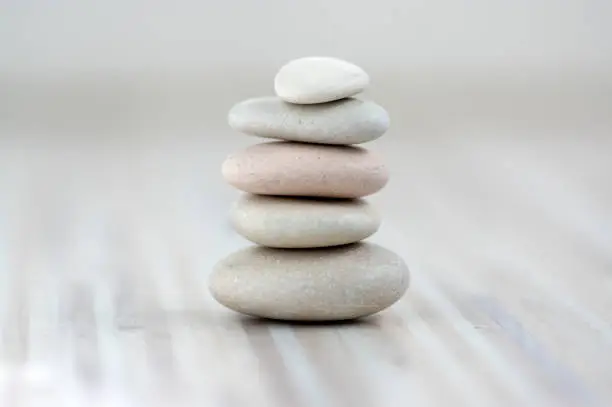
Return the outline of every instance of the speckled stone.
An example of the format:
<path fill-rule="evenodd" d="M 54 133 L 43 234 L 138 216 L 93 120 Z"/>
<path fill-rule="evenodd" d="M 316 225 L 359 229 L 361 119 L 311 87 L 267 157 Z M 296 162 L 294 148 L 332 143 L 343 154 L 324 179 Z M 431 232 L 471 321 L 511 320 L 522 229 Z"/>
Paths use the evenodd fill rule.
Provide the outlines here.
<path fill-rule="evenodd" d="M 222 173 L 225 180 L 231 185 L 245 192 L 267 195 L 323 197 L 334 198 L 359 198 L 376 193 L 388 183 L 389 175 L 387 168 L 377 154 L 363 148 L 352 146 L 333 146 L 288 142 L 271 142 L 254 145 L 229 156 L 222 165 Z"/>
<path fill-rule="evenodd" d="M 324 104 L 308 105 L 298 105 L 285 102 L 277 97 L 262 97 L 246 100 L 235 105 L 228 114 L 229 125 L 235 130 L 246 134 L 260 137 L 302 142 L 341 145 L 351 145 L 365 143 L 378 139 L 389 129 L 390 123 L 389 115 L 385 109 L 376 103 L 353 98 L 348 98 Z"/>
<path fill-rule="evenodd" d="M 400 299 L 409 287 L 409 272 L 405 263 L 397 254 L 376 244 L 362 242 L 349 245 L 322 249 L 275 249 L 258 246 L 250 247 L 231 254 L 216 265 L 209 279 L 209 291 L 219 303 L 237 312 L 257 317 L 283 320 L 306 321 L 333 321 L 353 319 L 375 314 L 389 307 Z"/>
<path fill-rule="evenodd" d="M 365 200 L 339 200 L 304 198 L 277 197 L 245 194 L 235 204 L 230 213 L 230 218 L 233 228 L 241 235 L 252 242 L 269 247 L 282 248 L 307 248 L 326 247 L 354 243 L 369 237 L 378 230 L 381 220 L 376 211 Z"/>
<path fill-rule="evenodd" d="M 363 69 L 349 62 L 337 58 L 327 57 L 306 57 L 293 60 L 282 66 L 275 77 L 274 85 L 276 94 L 285 101 L 297 104 L 315 104 L 333 101 L 358 94 L 364 90 L 369 84 L 369 76 Z"/>

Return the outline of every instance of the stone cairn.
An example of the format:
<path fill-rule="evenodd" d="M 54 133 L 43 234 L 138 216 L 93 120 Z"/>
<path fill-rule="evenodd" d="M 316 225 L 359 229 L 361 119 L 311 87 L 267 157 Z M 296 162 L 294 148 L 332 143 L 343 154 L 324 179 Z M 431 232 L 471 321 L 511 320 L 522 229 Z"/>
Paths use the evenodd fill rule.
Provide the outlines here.
<path fill-rule="evenodd" d="M 229 156 L 222 165 L 222 173 L 226 182 L 245 193 L 232 209 L 230 216 L 233 229 L 256 245 L 231 254 L 216 265 L 210 278 L 209 289 L 216 300 L 229 309 L 251 316 L 290 321 L 340 321 L 368 316 L 388 308 L 403 296 L 409 285 L 409 269 L 398 255 L 378 245 L 362 241 L 378 231 L 381 219 L 371 205 L 361 198 L 378 192 L 388 183 L 389 175 L 384 162 L 374 153 L 357 145 L 378 139 L 388 130 L 390 123 L 387 111 L 376 103 L 354 98 L 369 85 L 369 75 L 358 66 L 340 59 L 325 57 L 308 57 L 290 61 L 277 72 L 274 85 L 276 96 L 255 98 L 238 103 L 229 111 L 228 120 L 233 129 L 247 135 L 277 140 L 256 144 Z"/>

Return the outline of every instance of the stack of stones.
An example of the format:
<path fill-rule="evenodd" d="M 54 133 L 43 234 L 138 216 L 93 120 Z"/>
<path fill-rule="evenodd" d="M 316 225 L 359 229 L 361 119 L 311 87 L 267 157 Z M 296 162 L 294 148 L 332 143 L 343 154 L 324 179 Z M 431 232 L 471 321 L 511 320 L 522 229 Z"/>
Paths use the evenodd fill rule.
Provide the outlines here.
<path fill-rule="evenodd" d="M 245 193 L 231 211 L 231 224 L 239 234 L 257 245 L 233 253 L 217 264 L 210 278 L 210 291 L 218 302 L 235 311 L 252 316 L 293 321 L 326 321 L 354 319 L 374 314 L 392 305 L 403 296 L 409 286 L 409 274 L 406 264 L 398 255 L 378 245 L 362 241 L 378 231 L 381 220 L 370 204 L 361 198 L 378 192 L 387 184 L 389 176 L 383 161 L 370 150 L 354 146 L 380 138 L 389 129 L 389 118 L 385 109 L 375 103 L 353 97 L 363 91 L 369 84 L 369 76 L 358 66 L 336 58 L 310 57 L 291 61 L 280 69 L 275 78 L 275 96 L 250 99 L 237 104 L 229 111 L 229 124 L 233 129 L 248 135 L 279 140 L 259 143 L 229 156 L 222 165 L 222 172 L 226 182 Z"/>

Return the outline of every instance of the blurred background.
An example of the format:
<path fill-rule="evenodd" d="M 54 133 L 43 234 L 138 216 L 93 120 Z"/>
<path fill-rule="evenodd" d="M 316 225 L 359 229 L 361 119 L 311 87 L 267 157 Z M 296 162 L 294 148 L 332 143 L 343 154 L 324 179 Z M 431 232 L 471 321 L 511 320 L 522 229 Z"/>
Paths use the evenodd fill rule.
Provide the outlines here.
<path fill-rule="evenodd" d="M 295 3 L 273 0 L 260 2 L 238 1 L 219 3 L 186 0 L 174 2 L 131 0 L 87 4 L 66 0 L 48 2 L 32 0 L 16 1 L 3 1 L 2 25 L 3 51 L 2 74 L 10 76 L 48 78 L 76 75 L 145 74 L 221 74 L 231 67 L 243 71 L 277 69 L 279 64 L 297 56 L 316 54 L 336 55 L 359 62 L 375 74 L 380 71 L 419 74 L 463 75 L 493 77 L 533 74 L 602 75 L 609 71 L 611 49 L 609 19 L 612 11 L 609 2 L 596 0 L 572 1 L 495 1 L 473 0 L 396 1 L 384 0 L 374 4 L 344 1 Z"/>
<path fill-rule="evenodd" d="M 50 366 L 92 386 L 125 386 L 131 396 L 182 376 L 210 380 L 227 392 L 234 380 L 248 383 L 252 351 L 265 362 L 272 346 L 278 346 L 291 377 L 298 377 L 292 342 L 258 343 L 261 332 L 245 329 L 250 344 L 227 338 L 235 358 L 228 361 L 199 343 L 218 334 L 220 312 L 205 292 L 205 276 L 216 260 L 245 243 L 228 228 L 224 214 L 238 194 L 222 182 L 219 167 L 227 154 L 259 140 L 231 132 L 226 121 L 227 110 L 242 99 L 273 94 L 273 77 L 282 64 L 293 58 L 316 55 L 341 57 L 364 68 L 371 76 L 371 85 L 364 95 L 388 109 L 393 123 L 387 135 L 365 147 L 379 150 L 388 160 L 393 178 L 386 189 L 372 197 L 387 219 L 376 239 L 405 256 L 414 276 L 412 295 L 395 313 L 401 344 L 398 354 L 413 356 L 409 374 L 430 385 L 443 376 L 458 387 L 418 386 L 410 396 L 430 400 L 462 397 L 488 405 L 506 400 L 532 406 L 536 396 L 585 404 L 610 401 L 612 317 L 612 250 L 612 2 L 605 0 L 468 0 L 286 1 L 4 0 L 0 2 L 0 288 L 0 358 L 4 366 Z M 374 354 L 387 348 L 388 340 L 372 336 L 367 345 L 348 334 L 374 371 L 387 363 Z M 390 395 L 386 385 L 392 380 L 381 373 L 365 387 Z M 261 397 L 265 406 L 269 396 L 254 387 L 242 389 L 246 401 Z M 197 321 L 171 311 L 197 310 Z M 437 358 L 419 359 L 420 350 L 440 354 Z M 210 378 L 205 364 L 225 373 Z M 465 383 L 474 383 L 474 394 L 464 394 Z"/>
<path fill-rule="evenodd" d="M 502 115 L 533 116 L 532 120 L 561 119 L 560 108 L 578 116 L 603 114 L 608 102 L 612 59 L 611 25 L 612 5 L 605 0 L 557 1 L 458 0 L 406 1 L 382 0 L 378 2 L 330 1 L 289 2 L 280 0 L 215 2 L 179 0 L 175 2 L 133 0 L 84 3 L 76 1 L 4 0 L 0 17 L 2 55 L 0 66 L 3 123 L 18 125 L 33 115 L 56 121 L 79 122 L 94 112 L 111 120 L 133 120 L 146 109 L 159 109 L 193 118 L 196 109 L 199 120 L 222 124 L 224 112 L 237 98 L 272 93 L 272 79 L 278 67 L 290 59 L 310 55 L 330 55 L 346 59 L 364 67 L 373 77 L 372 93 L 392 110 L 399 125 L 409 125 L 401 139 L 418 136 L 423 131 L 408 131 L 433 113 L 439 122 L 452 119 L 447 114 L 462 115 L 485 108 Z M 91 112 L 76 115 L 60 103 L 46 104 L 45 94 Z"/>

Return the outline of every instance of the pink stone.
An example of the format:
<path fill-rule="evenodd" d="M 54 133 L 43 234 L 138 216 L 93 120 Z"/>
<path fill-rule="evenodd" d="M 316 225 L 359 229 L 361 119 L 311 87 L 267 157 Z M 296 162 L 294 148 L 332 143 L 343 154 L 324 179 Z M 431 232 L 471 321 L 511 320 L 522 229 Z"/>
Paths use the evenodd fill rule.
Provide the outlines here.
<path fill-rule="evenodd" d="M 388 169 L 377 154 L 363 148 L 351 146 L 334 146 L 280 141 L 257 144 L 229 156 L 222 165 L 222 173 L 225 180 L 236 188 L 249 193 L 271 195 L 325 197 L 332 198 L 359 198 L 376 193 L 386 185 L 389 179 Z"/>

